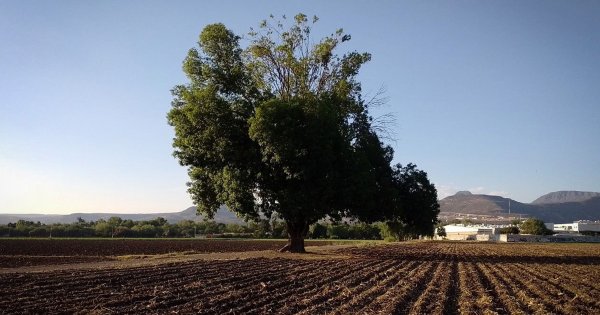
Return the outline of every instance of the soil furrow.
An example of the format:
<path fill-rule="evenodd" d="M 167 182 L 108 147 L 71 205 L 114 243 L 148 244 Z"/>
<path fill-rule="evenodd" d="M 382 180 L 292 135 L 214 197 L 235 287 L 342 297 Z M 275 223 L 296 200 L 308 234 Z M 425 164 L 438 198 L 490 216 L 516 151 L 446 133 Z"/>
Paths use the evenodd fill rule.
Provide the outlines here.
<path fill-rule="evenodd" d="M 558 309 L 566 314 L 581 313 L 587 313 L 588 308 L 597 308 L 600 304 L 597 300 L 589 297 L 588 293 L 580 291 L 576 288 L 577 284 L 570 283 L 570 287 L 565 285 L 566 281 L 561 284 L 555 284 L 546 277 L 540 275 L 536 270 L 539 266 L 535 265 L 526 265 L 518 264 L 519 272 L 526 278 L 530 279 L 540 286 L 543 286 L 547 296 L 558 304 Z"/>
<path fill-rule="evenodd" d="M 405 275 L 405 270 L 411 270 L 416 264 L 416 262 L 411 262 L 407 264 L 403 261 L 392 261 L 395 263 L 382 274 L 378 277 L 368 278 L 363 277 L 359 285 L 352 288 L 344 288 L 350 291 L 344 290 L 345 300 L 338 299 L 337 303 L 342 302 L 338 308 L 333 312 L 338 314 L 361 313 L 367 313 L 366 310 L 373 300 L 395 286 Z"/>
<path fill-rule="evenodd" d="M 485 263 L 487 264 L 479 264 L 479 266 L 482 271 L 489 280 L 497 294 L 498 299 L 506 306 L 507 310 L 510 314 L 527 314 L 534 311 L 523 304 L 516 298 L 516 294 L 512 285 L 501 275 L 495 267 L 498 264 Z"/>
<path fill-rule="evenodd" d="M 498 264 L 497 267 L 499 273 L 505 274 L 507 282 L 515 285 L 515 291 L 518 298 L 536 314 L 553 314 L 557 313 L 556 306 L 551 302 L 546 300 L 546 293 L 543 289 L 538 287 L 526 278 L 519 274 L 518 269 L 514 264 L 508 265 Z"/>
<path fill-rule="evenodd" d="M 174 254 L 163 257 L 135 257 L 119 260 L 119 264 L 75 265 L 69 268 L 31 268 L 0 270 L 0 314 L 57 314 L 61 313 L 88 314 L 164 314 L 168 313 L 191 314 L 319 314 L 324 313 L 347 314 L 500 314 L 600 314 L 600 246 L 588 244 L 501 244 L 466 242 L 437 242 L 419 241 L 360 247 L 339 246 L 303 256 L 280 254 L 273 251 L 255 252 L 251 254 L 188 256 Z M 226 248 L 235 244 L 215 241 L 210 246 Z M 103 241 L 87 243 L 88 249 L 92 246 L 118 244 Z M 41 255 L 44 248 L 34 246 Z M 82 253 L 82 261 L 91 258 Z M 43 243 L 58 247 L 62 244 Z M 156 243 L 160 248 L 166 243 Z"/>
<path fill-rule="evenodd" d="M 400 312 L 412 304 L 418 295 L 423 289 L 425 282 L 428 282 L 430 276 L 435 267 L 434 263 L 430 261 L 428 262 L 418 262 L 420 268 L 415 268 L 408 273 L 398 278 L 396 284 L 391 288 L 375 299 L 373 302 L 369 304 L 365 310 L 368 313 L 375 313 L 379 312 L 387 314 L 398 313 Z"/>
<path fill-rule="evenodd" d="M 297 284 L 294 289 L 281 292 L 276 289 L 274 290 L 270 289 L 268 293 L 271 298 L 274 294 L 278 297 L 275 302 L 270 304 L 270 306 L 276 309 L 280 309 L 280 301 L 286 301 L 285 304 L 294 304 L 293 302 L 285 299 L 290 296 L 295 296 L 294 292 L 300 292 L 304 289 L 313 290 L 321 287 L 330 282 L 327 277 L 319 276 L 323 274 L 319 271 L 318 273 L 313 273 L 309 275 L 302 275 L 301 280 L 305 280 Z M 392 263 L 380 262 L 375 262 L 374 267 L 370 269 L 370 273 L 366 274 L 365 277 L 379 273 L 382 270 L 389 267 Z M 324 274 L 330 274 L 340 271 L 338 270 L 327 270 Z M 360 274 L 360 276 L 364 276 L 362 272 L 354 272 L 355 278 Z M 268 297 L 263 295 L 263 299 Z M 360 269 L 365 270 L 365 267 Z M 346 263 L 346 269 L 348 266 Z M 299 286 L 301 288 L 295 288 Z M 265 299 L 262 300 L 264 303 Z"/>
<path fill-rule="evenodd" d="M 438 265 L 430 282 L 422 293 L 411 307 L 409 313 L 413 315 L 422 314 L 443 314 L 445 296 L 448 294 L 448 289 L 450 288 L 451 274 L 450 262 L 443 262 Z"/>
<path fill-rule="evenodd" d="M 364 269 L 380 268 L 381 262 L 373 260 L 367 260 L 357 264 L 346 264 L 337 270 L 326 272 L 327 276 L 323 277 L 321 273 L 314 275 L 312 279 L 307 279 L 301 283 L 301 286 L 296 286 L 300 283 L 293 282 L 292 289 L 286 291 L 285 295 L 280 295 L 277 297 L 281 300 L 282 297 L 290 297 L 285 304 L 285 305 L 278 309 L 278 313 L 283 314 L 294 314 L 307 308 L 310 304 L 311 298 L 315 297 L 323 297 L 319 294 L 324 291 L 326 287 L 341 283 L 348 282 L 355 278 L 357 274 L 361 273 Z M 234 309 L 233 312 L 246 313 L 261 312 L 266 311 L 265 306 L 273 307 L 277 305 L 272 305 L 271 292 L 274 290 L 269 290 L 258 299 L 252 302 L 251 306 L 248 305 Z"/>

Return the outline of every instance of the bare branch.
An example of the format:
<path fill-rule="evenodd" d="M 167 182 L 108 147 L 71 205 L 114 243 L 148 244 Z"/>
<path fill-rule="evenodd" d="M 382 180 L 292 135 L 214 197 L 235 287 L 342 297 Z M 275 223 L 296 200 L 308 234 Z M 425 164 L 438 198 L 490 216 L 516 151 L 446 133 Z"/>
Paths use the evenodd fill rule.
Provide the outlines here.
<path fill-rule="evenodd" d="M 373 118 L 371 123 L 371 127 L 373 131 L 377 133 L 380 138 L 392 142 L 396 142 L 396 132 L 392 127 L 396 126 L 397 122 L 397 119 L 394 113 L 387 113 Z"/>
<path fill-rule="evenodd" d="M 387 91 L 387 89 L 382 84 L 372 97 L 368 94 L 364 96 L 369 99 L 365 102 L 365 106 L 368 108 L 377 108 L 387 104 L 387 103 L 389 99 L 387 96 L 384 96 Z"/>

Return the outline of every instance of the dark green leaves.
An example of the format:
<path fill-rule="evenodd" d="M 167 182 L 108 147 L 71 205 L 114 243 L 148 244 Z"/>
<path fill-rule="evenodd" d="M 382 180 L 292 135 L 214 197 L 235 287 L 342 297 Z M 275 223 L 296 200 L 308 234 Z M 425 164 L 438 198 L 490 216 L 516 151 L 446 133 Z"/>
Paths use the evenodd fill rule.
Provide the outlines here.
<path fill-rule="evenodd" d="M 183 69 L 189 80 L 188 84 L 175 86 L 172 91 L 174 97 L 167 121 L 175 128 L 174 154 L 181 164 L 188 167 L 190 179 L 189 191 L 200 212 L 212 215 L 222 203 L 246 219 L 257 219 L 275 214 L 284 219 L 289 233 L 297 238 L 307 233 L 309 225 L 328 216 L 335 219 L 349 217 L 366 221 L 389 220 L 406 225 L 425 225 L 435 221 L 437 210 L 434 187 L 428 181 L 425 173 L 412 166 L 391 168 L 393 150 L 381 142 L 371 123 L 367 104 L 362 100 L 360 83 L 356 79 L 360 69 L 372 57 L 367 53 L 349 52 L 341 57 L 336 53 L 340 45 L 351 38 L 341 29 L 320 40 L 311 39 L 311 23 L 305 14 L 297 14 L 289 28 L 273 18 L 262 23 L 257 31 L 251 29 L 249 46 L 244 50 L 239 46 L 240 38 L 221 24 L 207 25 L 200 35 L 198 48 L 190 49 L 183 63 Z M 314 16 L 312 25 L 319 20 Z"/>

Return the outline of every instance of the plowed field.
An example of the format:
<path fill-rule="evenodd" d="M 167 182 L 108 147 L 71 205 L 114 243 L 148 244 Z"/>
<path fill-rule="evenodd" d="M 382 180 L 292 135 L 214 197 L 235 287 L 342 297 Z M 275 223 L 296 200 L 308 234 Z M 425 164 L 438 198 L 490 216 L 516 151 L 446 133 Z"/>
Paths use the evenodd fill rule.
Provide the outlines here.
<path fill-rule="evenodd" d="M 580 244 L 510 244 L 431 242 L 415 242 L 380 246 L 331 248 L 340 259 L 290 259 L 286 254 L 278 254 L 273 258 L 257 258 L 226 260 L 197 260 L 131 268 L 88 270 L 69 270 L 35 273 L 14 272 L 0 275 L 0 313 L 18 314 L 35 313 L 89 313 L 108 314 L 115 313 L 138 314 L 143 313 L 262 314 L 364 314 L 600 314 L 600 245 Z"/>
<path fill-rule="evenodd" d="M 172 252 L 192 251 L 199 252 L 222 252 L 249 251 L 275 249 L 282 247 L 286 242 L 282 240 L 263 240 L 259 241 L 251 240 L 186 239 L 0 239 L 0 255 L 60 256 L 112 256 L 138 254 L 162 254 Z M 317 243 L 330 244 L 326 241 L 317 241 Z"/>
<path fill-rule="evenodd" d="M 0 268 L 5 267 L 32 266 L 51 264 L 67 264 L 100 261 L 114 260 L 114 256 L 131 255 L 155 255 L 184 252 L 189 253 L 223 253 L 249 251 L 276 250 L 284 246 L 287 241 L 279 240 L 230 240 L 208 239 L 0 239 Z M 307 245 L 313 246 L 330 245 L 332 241 L 322 240 L 307 241 Z"/>

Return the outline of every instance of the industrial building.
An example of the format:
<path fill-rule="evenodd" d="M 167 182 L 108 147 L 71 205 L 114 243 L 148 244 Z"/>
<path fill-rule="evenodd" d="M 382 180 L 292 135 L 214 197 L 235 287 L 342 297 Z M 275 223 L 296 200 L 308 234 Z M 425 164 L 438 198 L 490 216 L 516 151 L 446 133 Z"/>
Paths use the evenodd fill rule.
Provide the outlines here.
<path fill-rule="evenodd" d="M 492 227 L 483 225 L 472 225 L 466 226 L 462 224 L 454 224 L 450 225 L 445 225 L 444 227 L 446 234 L 446 239 L 451 240 L 484 240 L 482 241 L 494 240 L 495 231 L 496 227 Z"/>
<path fill-rule="evenodd" d="M 600 221 L 576 221 L 572 223 L 560 224 L 549 224 L 548 228 L 552 229 L 554 232 L 563 233 L 570 233 L 593 232 L 600 232 Z"/>
<path fill-rule="evenodd" d="M 438 239 L 459 240 L 488 241 L 513 242 L 600 242 L 600 221 L 575 221 L 577 222 L 561 224 L 546 223 L 546 227 L 558 234 L 552 236 L 528 235 L 517 234 L 515 235 L 500 234 L 499 229 L 509 225 L 473 225 L 455 224 L 445 225 L 444 228 L 446 233 L 445 237 L 436 236 Z"/>

